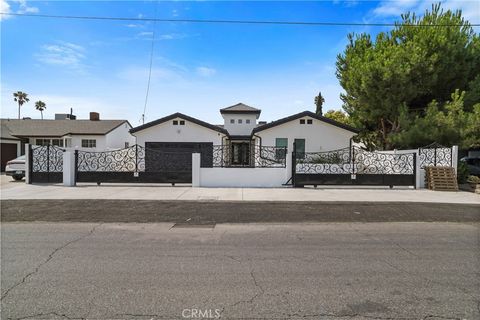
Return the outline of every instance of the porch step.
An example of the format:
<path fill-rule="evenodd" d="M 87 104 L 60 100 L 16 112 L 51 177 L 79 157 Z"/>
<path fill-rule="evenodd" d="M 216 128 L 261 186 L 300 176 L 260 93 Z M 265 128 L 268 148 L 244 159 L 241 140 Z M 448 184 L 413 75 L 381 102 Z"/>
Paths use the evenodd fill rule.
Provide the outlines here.
<path fill-rule="evenodd" d="M 441 191 L 458 191 L 458 186 L 457 179 L 454 168 L 452 167 L 429 166 L 425 167 L 427 184 L 428 189 L 432 190 Z"/>

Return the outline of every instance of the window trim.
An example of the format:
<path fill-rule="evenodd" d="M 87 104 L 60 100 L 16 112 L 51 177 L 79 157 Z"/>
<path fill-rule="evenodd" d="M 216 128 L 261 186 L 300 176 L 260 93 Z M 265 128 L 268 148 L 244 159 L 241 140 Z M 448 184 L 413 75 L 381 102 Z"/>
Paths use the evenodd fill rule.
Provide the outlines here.
<path fill-rule="evenodd" d="M 81 147 L 84 148 L 96 148 L 96 139 L 81 139 Z M 84 144 L 85 141 L 85 146 Z"/>

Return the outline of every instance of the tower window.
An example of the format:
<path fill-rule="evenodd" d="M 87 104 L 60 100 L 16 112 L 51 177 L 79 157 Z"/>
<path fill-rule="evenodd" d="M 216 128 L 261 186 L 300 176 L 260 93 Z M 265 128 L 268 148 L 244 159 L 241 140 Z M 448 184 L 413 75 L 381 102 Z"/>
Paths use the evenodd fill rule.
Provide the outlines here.
<path fill-rule="evenodd" d="M 250 119 L 246 119 L 246 124 L 250 124 Z"/>
<path fill-rule="evenodd" d="M 307 119 L 307 124 L 312 124 L 313 123 L 312 119 Z"/>
<path fill-rule="evenodd" d="M 173 120 L 173 125 L 178 125 L 178 120 Z"/>
<path fill-rule="evenodd" d="M 238 123 L 241 124 L 242 124 L 242 119 L 238 119 Z"/>
<path fill-rule="evenodd" d="M 235 122 L 235 120 L 234 119 L 230 119 L 230 124 L 234 124 Z"/>
<path fill-rule="evenodd" d="M 181 125 L 185 125 L 185 121 L 184 120 L 180 120 L 179 123 Z"/>
<path fill-rule="evenodd" d="M 305 119 L 300 119 L 300 124 L 305 124 Z"/>

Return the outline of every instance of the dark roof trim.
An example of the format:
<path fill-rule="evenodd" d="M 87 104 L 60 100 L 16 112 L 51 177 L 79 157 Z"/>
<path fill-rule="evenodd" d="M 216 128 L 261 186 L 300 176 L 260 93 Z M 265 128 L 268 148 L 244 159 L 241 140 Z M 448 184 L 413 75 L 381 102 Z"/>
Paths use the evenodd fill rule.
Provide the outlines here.
<path fill-rule="evenodd" d="M 230 135 L 229 138 L 231 140 L 251 140 L 252 138 L 252 136 L 250 135 Z"/>
<path fill-rule="evenodd" d="M 253 129 L 252 133 L 256 133 L 265 130 L 303 117 L 307 117 L 307 116 L 332 125 L 355 133 L 359 133 L 359 130 L 355 128 L 325 117 L 324 116 L 320 116 L 310 111 L 305 111 L 300 113 L 296 114 L 274 121 L 261 126 L 259 126 Z"/>
<path fill-rule="evenodd" d="M 12 136 L 12 138 L 0 137 L 0 140 L 6 140 L 18 142 L 21 142 L 21 139 L 19 138 L 15 138 L 15 136 Z M 6 143 L 8 143 L 7 141 Z"/>
<path fill-rule="evenodd" d="M 70 135 L 76 135 L 95 136 L 102 136 L 107 134 L 105 133 L 66 133 L 62 135 L 14 135 L 15 137 L 24 138 L 63 138 Z"/>
<path fill-rule="evenodd" d="M 221 109 L 220 112 L 222 114 L 260 114 L 261 112 L 261 110 L 227 110 Z"/>
<path fill-rule="evenodd" d="M 130 133 L 134 133 L 151 127 L 171 120 L 177 118 L 181 118 L 196 124 L 218 132 L 228 135 L 228 131 L 224 129 L 195 118 L 177 112 L 168 116 L 152 121 L 140 126 L 134 128 L 130 130 Z"/>

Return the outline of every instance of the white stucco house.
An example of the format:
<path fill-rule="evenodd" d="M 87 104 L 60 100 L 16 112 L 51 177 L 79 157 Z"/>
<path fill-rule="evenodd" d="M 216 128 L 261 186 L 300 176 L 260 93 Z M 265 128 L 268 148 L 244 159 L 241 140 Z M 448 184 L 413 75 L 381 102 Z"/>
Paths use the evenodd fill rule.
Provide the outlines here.
<path fill-rule="evenodd" d="M 348 147 L 351 142 L 351 138 L 359 132 L 354 128 L 308 111 L 301 112 L 269 123 L 258 121 L 262 110 L 241 103 L 231 106 L 219 110 L 225 122 L 221 125 L 211 124 L 180 113 L 175 113 L 165 117 L 134 128 L 130 131 L 136 138 L 136 143 L 144 147 L 175 152 L 179 151 L 192 152 L 199 152 L 212 146 L 222 146 L 228 150 L 230 154 L 228 166 L 256 166 L 252 162 L 252 146 L 286 147 L 288 152 L 292 152 L 294 142 L 299 153 L 325 151 Z"/>
<path fill-rule="evenodd" d="M 53 145 L 66 148 L 73 148 L 81 150 L 100 151 L 119 149 L 135 144 L 135 138 L 129 132 L 132 128 L 131 124 L 126 120 L 100 120 L 98 113 L 92 112 L 89 119 L 81 119 L 62 117 L 67 115 L 58 114 L 55 119 L 42 120 L 36 119 L 0 119 L 2 151 L 2 170 L 4 163 L 20 155 L 25 153 L 24 146 L 27 143 L 33 145 Z"/>

